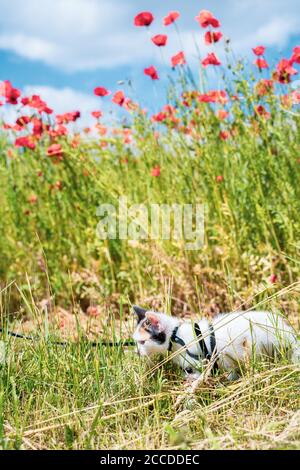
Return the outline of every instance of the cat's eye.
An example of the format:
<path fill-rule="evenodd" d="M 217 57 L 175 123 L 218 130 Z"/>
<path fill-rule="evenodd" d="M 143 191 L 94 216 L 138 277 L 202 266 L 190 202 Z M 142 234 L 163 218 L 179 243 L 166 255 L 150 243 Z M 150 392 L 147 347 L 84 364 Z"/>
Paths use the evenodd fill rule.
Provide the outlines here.
<path fill-rule="evenodd" d="M 186 369 L 185 367 L 185 372 L 188 374 L 192 374 L 193 372 L 193 368 L 191 367 L 187 367 Z"/>
<path fill-rule="evenodd" d="M 147 318 L 144 323 L 144 326 L 149 327 L 151 327 L 151 323 Z"/>

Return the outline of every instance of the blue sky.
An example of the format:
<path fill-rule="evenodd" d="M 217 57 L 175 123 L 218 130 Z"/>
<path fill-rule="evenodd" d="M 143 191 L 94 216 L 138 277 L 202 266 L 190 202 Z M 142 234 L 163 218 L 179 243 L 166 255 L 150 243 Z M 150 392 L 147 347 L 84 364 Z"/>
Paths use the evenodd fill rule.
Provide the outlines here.
<path fill-rule="evenodd" d="M 93 87 L 105 86 L 112 90 L 121 89 L 118 81 L 131 78 L 135 95 L 150 108 L 161 104 L 162 90 L 142 73 L 148 65 L 156 65 L 162 78 L 162 89 L 170 57 L 182 48 L 173 26 L 162 27 L 162 18 L 171 10 L 178 10 L 181 14 L 178 24 L 185 52 L 194 69 L 197 65 L 195 43 L 199 46 L 202 54 L 209 51 L 203 43 L 203 31 L 194 18 L 202 9 L 210 9 L 221 22 L 221 29 L 225 36 L 230 38 L 237 56 L 245 56 L 252 60 L 251 47 L 262 44 L 267 46 L 267 56 L 270 64 L 282 55 L 289 56 L 293 47 L 300 44 L 300 27 L 299 0 L 150 0 L 1 0 L 0 21 L 0 79 L 8 79 L 26 93 L 33 92 L 41 93 L 45 100 L 58 112 L 80 109 L 86 114 L 95 109 L 101 109 L 100 99 L 93 96 Z M 135 14 L 144 10 L 152 11 L 156 20 L 151 26 L 150 32 L 132 25 Z M 159 49 L 152 44 L 149 35 L 164 33 L 169 35 L 168 45 L 163 51 L 163 59 Z"/>

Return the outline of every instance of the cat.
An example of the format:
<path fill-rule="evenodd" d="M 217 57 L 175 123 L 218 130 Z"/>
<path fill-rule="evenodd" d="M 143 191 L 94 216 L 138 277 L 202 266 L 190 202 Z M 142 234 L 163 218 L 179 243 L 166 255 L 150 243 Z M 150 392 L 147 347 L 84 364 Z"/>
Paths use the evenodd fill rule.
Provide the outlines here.
<path fill-rule="evenodd" d="M 138 324 L 133 336 L 137 344 L 138 353 L 142 356 L 150 356 L 154 354 L 163 354 L 172 353 L 172 360 L 181 367 L 187 377 L 193 380 L 199 378 L 204 364 L 210 365 L 210 371 L 218 369 L 228 372 L 228 380 L 234 380 L 239 377 L 244 366 L 252 360 L 274 357 L 276 354 L 285 352 L 293 363 L 300 364 L 300 345 L 294 330 L 280 314 L 263 311 L 250 311 L 221 314 L 209 321 L 203 318 L 197 323 L 181 321 L 176 317 L 142 308 L 134 305 L 133 310 L 137 317 Z M 176 354 L 180 349 L 181 353 Z"/>

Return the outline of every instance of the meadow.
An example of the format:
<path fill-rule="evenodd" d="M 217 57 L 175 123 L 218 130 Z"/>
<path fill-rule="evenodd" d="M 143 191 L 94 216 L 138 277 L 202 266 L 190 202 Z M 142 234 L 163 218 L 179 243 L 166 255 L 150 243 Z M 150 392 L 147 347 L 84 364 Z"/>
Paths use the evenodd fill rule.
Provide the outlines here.
<path fill-rule="evenodd" d="M 208 57 L 200 57 L 200 77 L 193 75 L 183 51 L 172 58 L 172 77 L 165 104 L 156 114 L 150 115 L 130 97 L 130 89 L 110 91 L 100 86 L 93 91 L 99 98 L 99 110 L 93 110 L 94 124 L 78 133 L 69 128 L 80 122 L 80 110 L 57 116 L 39 96 L 24 97 L 8 80 L 0 85 L 1 104 L 19 109 L 15 123 L 2 122 L 0 140 L 0 238 L 1 320 L 5 349 L 0 366 L 0 446 L 4 449 L 87 449 L 112 448 L 245 449 L 300 449 L 299 368 L 284 361 L 254 366 L 236 383 L 227 383 L 222 374 L 210 380 L 198 393 L 196 398 L 187 397 L 178 408 L 174 403 L 185 387 L 180 372 L 169 364 L 155 371 L 135 355 L 132 348 L 93 346 L 88 342 L 100 339 L 128 339 L 135 327 L 130 307 L 133 302 L 184 317 L 212 316 L 219 312 L 251 308 L 280 309 L 299 332 L 300 138 L 299 90 L 294 86 L 300 63 L 300 46 L 276 64 L 268 64 L 264 46 L 253 49 L 253 62 L 236 60 L 228 43 L 224 43 L 226 59 L 221 65 L 211 49 L 220 36 L 215 36 L 218 19 L 205 15 L 198 19 L 208 42 Z M 116 205 L 120 196 L 126 196 L 129 204 L 205 204 L 205 229 L 203 246 L 198 250 L 186 250 L 184 240 L 102 240 L 97 237 L 97 207 L 102 204 Z M 101 100 L 111 100 L 123 112 L 119 122 L 107 123 L 101 113 Z M 7 336 L 6 329 L 33 335 L 36 341 L 25 341 Z M 157 70 L 152 67 L 144 72 L 158 86 Z M 213 90 L 206 73 L 212 67 L 217 78 Z M 137 20 L 145 28 L 151 24 L 151 18 L 145 15 Z M 62 337 L 70 342 L 68 346 L 57 346 L 51 342 Z M 170 26 L 178 20 L 172 16 Z"/>

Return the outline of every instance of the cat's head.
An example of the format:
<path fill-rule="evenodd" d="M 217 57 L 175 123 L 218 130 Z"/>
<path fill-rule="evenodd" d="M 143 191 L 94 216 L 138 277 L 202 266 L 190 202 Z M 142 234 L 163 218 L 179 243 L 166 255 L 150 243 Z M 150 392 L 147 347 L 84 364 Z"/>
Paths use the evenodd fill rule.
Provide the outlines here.
<path fill-rule="evenodd" d="M 133 336 L 134 340 L 136 341 L 139 354 L 143 356 L 149 356 L 153 354 L 166 353 L 168 350 L 171 336 L 174 329 L 179 323 L 178 319 L 168 315 L 141 308 L 137 306 L 133 306 L 133 310 L 137 317 L 138 324 Z"/>

